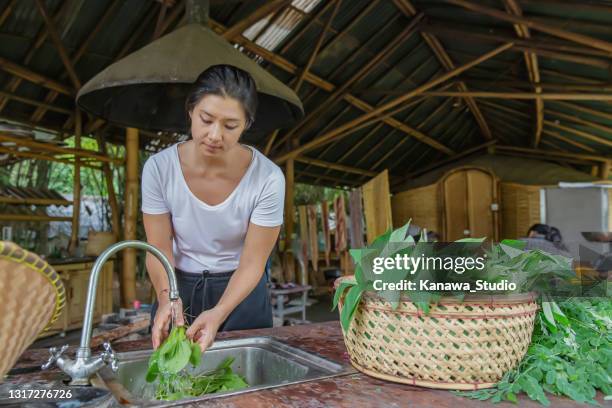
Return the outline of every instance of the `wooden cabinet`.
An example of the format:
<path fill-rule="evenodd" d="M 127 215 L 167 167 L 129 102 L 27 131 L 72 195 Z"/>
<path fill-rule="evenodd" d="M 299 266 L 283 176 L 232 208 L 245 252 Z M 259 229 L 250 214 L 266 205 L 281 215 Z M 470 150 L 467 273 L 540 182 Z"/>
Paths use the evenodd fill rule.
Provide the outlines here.
<path fill-rule="evenodd" d="M 84 263 L 74 263 L 59 265 L 51 265 L 61 277 L 66 289 L 66 305 L 57 321 L 46 331 L 41 333 L 39 337 L 44 337 L 70 330 L 77 329 L 82 327 L 85 311 L 90 274 L 93 266 L 93 262 L 88 262 Z M 113 272 L 113 261 L 109 260 L 104 266 L 99 277 L 97 288 L 97 293 L 94 311 L 94 323 L 99 322 L 103 314 L 112 313 L 112 294 Z"/>

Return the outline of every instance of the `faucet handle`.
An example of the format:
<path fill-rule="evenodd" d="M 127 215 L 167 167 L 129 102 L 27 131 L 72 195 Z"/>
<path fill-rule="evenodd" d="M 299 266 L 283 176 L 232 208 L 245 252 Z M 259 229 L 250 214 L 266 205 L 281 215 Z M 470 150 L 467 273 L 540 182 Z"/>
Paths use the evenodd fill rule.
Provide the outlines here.
<path fill-rule="evenodd" d="M 41 370 L 46 370 L 50 368 L 64 352 L 68 349 L 69 345 L 63 345 L 59 351 L 58 351 L 57 347 L 51 347 L 49 350 L 50 356 L 47 362 L 41 366 Z"/>
<path fill-rule="evenodd" d="M 118 363 L 117 358 L 111 346 L 110 342 L 104 342 L 103 345 L 104 351 L 101 356 L 105 363 L 110 363 L 111 370 L 115 373 L 118 369 Z"/>

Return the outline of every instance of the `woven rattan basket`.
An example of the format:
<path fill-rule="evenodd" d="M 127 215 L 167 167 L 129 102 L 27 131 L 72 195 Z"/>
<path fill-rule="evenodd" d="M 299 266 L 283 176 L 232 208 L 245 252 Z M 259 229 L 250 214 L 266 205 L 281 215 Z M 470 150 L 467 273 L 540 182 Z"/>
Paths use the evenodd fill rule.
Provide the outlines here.
<path fill-rule="evenodd" d="M 432 305 L 428 316 L 420 311 L 408 299 L 402 298 L 398 307 L 394 311 L 390 303 L 372 292 L 364 292 L 348 330 L 344 332 L 344 339 L 353 366 L 361 372 L 377 378 L 401 383 L 441 389 L 472 390 L 493 387 L 507 371 L 515 368 L 525 354 L 530 343 L 537 307 L 534 294 L 499 296 L 483 296 L 467 298 L 462 302 L 452 297 L 442 298 L 437 305 Z M 344 306 L 342 298 L 338 307 Z"/>
<path fill-rule="evenodd" d="M 0 291 L 2 298 L 0 305 L 0 381 L 27 347 L 35 340 L 40 332 L 48 328 L 58 317 L 61 312 L 65 302 L 65 290 L 60 278 L 54 270 L 46 262 L 36 255 L 24 250 L 12 242 L 0 241 Z"/>

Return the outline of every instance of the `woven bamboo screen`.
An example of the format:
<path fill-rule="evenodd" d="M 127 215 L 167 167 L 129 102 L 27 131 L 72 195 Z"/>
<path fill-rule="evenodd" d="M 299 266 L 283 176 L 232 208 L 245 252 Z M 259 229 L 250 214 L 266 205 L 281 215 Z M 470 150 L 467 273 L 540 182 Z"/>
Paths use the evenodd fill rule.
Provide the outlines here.
<path fill-rule="evenodd" d="M 390 195 L 388 171 L 385 170 L 362 186 L 362 191 L 364 207 L 364 216 L 366 223 L 366 232 L 368 244 L 373 242 L 376 237 L 386 232 L 392 225 L 392 212 L 391 208 Z"/>
<path fill-rule="evenodd" d="M 507 239 L 515 239 L 525 236 L 530 226 L 540 222 L 540 192 L 541 186 L 514 184 L 516 183 L 501 183 L 501 196 L 502 238 Z"/>
<path fill-rule="evenodd" d="M 394 229 L 403 225 L 411 219 L 413 224 L 429 230 L 438 232 L 442 230 L 441 207 L 441 201 L 439 198 L 439 185 L 436 183 L 430 185 L 405 191 L 394 195 L 391 200 Z"/>

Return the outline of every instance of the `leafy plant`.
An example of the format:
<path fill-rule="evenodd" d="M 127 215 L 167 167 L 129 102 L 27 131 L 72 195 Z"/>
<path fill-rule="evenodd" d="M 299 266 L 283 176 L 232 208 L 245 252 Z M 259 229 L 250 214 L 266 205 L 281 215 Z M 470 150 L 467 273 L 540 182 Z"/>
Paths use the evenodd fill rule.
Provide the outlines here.
<path fill-rule="evenodd" d="M 562 282 L 566 281 L 574 276 L 571 270 L 571 261 L 567 258 L 537 250 L 524 251 L 524 241 L 505 240 L 498 244 L 493 244 L 487 249 L 481 247 L 485 238 L 469 238 L 458 240 L 435 252 L 433 244 L 427 242 L 424 232 L 417 243 L 408 233 L 409 222 L 406 225 L 393 231 L 389 230 L 364 249 L 349 250 L 356 266 L 354 280 L 343 280 L 336 290 L 333 302 L 333 309 L 337 306 L 340 296 L 345 296 L 340 318 L 343 329 L 347 330 L 361 299 L 363 291 L 374 291 L 374 281 L 379 278 L 387 282 L 395 283 L 405 280 L 415 282 L 421 281 L 467 283 L 482 279 L 492 283 L 506 281 L 516 283 L 515 294 L 537 290 L 548 294 L 551 289 L 551 281 L 555 278 Z M 483 249 L 486 260 L 484 270 L 472 268 L 460 274 L 438 269 L 430 269 L 422 267 L 415 271 L 410 272 L 404 269 L 386 269 L 382 275 L 375 275 L 372 270 L 373 259 L 400 256 L 417 257 L 434 255 L 455 257 L 462 255 L 472 256 Z M 436 303 L 443 294 L 463 298 L 465 292 L 452 292 L 425 290 L 412 290 L 402 292 L 398 290 L 381 290 L 376 292 L 392 304 L 393 309 L 397 307 L 402 295 L 406 296 L 421 310 L 428 314 L 430 305 Z M 555 327 L 555 319 L 564 319 L 553 301 L 549 300 L 545 304 L 547 312 L 545 318 L 550 327 Z M 498 291 L 499 295 L 508 292 Z"/>
<path fill-rule="evenodd" d="M 209 372 L 193 375 L 186 371 L 189 364 L 195 367 L 199 366 L 201 362 L 201 351 L 200 346 L 186 337 L 184 325 L 172 329 L 170 334 L 164 342 L 150 357 L 146 377 L 146 381 L 151 383 L 158 380 L 156 391 L 156 398 L 162 400 L 176 400 L 185 398 L 196 397 L 201 395 L 244 388 L 249 386 L 245 380 L 233 372 L 231 366 L 234 361 L 234 357 L 228 357 L 215 369 Z"/>
<path fill-rule="evenodd" d="M 597 389 L 606 395 L 606 399 L 611 399 L 612 385 L 612 304 L 608 298 L 600 299 L 570 299 L 553 306 L 543 307 L 536 319 L 536 325 L 532 338 L 532 343 L 526 355 L 517 368 L 505 374 L 495 388 L 457 393 L 470 398 L 498 402 L 505 400 L 517 403 L 517 395 L 522 392 L 546 406 L 551 405 L 546 393 L 569 397 L 576 401 L 599 405 L 595 399 Z M 551 327 L 549 314 L 562 314 L 564 318 L 555 320 L 555 325 Z"/>

